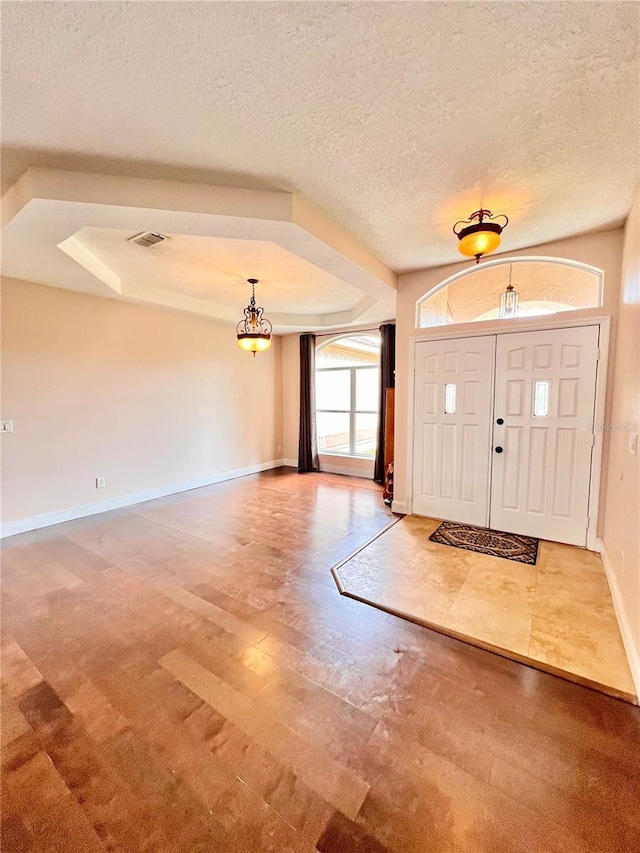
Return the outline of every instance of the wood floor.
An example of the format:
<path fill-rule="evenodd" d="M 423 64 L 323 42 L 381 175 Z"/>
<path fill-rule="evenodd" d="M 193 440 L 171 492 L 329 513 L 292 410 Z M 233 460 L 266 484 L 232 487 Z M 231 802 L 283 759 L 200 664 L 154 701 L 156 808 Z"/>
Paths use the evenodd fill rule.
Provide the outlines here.
<path fill-rule="evenodd" d="M 302 475 L 283 469 L 10 538 L 3 543 L 3 666 L 2 671 L 3 851 L 62 853 L 109 851 L 181 851 L 185 853 L 381 853 L 400 850 L 416 853 L 628 853 L 640 849 L 640 709 L 401 620 L 339 595 L 328 570 L 392 520 L 373 484 L 332 475 Z"/>

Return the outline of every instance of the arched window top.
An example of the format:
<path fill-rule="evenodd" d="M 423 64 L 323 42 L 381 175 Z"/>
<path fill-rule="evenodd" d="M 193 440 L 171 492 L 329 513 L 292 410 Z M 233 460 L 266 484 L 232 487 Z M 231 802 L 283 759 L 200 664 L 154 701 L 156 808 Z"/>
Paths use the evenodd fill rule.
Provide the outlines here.
<path fill-rule="evenodd" d="M 520 317 L 548 314 L 602 306 L 603 272 L 599 269 L 570 259 L 539 257 L 518 257 L 488 261 L 477 267 L 457 273 L 439 284 L 420 299 L 416 305 L 416 326 L 420 328 L 495 319 L 499 317 L 500 295 L 504 293 L 510 281 L 519 298 L 518 313 Z"/>
<path fill-rule="evenodd" d="M 381 340 L 378 332 L 372 333 L 346 333 L 335 336 L 318 344 L 316 350 L 316 368 L 323 368 L 345 366 L 356 366 L 364 364 L 379 364 Z"/>

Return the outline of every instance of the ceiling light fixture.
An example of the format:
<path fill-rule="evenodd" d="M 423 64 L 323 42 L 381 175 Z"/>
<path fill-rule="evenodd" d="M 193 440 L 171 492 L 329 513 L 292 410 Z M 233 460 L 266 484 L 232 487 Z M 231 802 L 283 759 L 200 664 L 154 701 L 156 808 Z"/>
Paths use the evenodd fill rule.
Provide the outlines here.
<path fill-rule="evenodd" d="M 505 292 L 501 294 L 500 298 L 499 315 L 499 319 L 515 317 L 518 313 L 519 301 L 519 296 L 518 292 L 514 290 L 511 279 L 512 277 L 512 263 L 509 266 L 509 282 Z"/>
<path fill-rule="evenodd" d="M 461 220 L 455 223 L 452 230 L 459 240 L 459 251 L 464 255 L 475 258 L 478 264 L 481 257 L 494 251 L 499 247 L 501 240 L 500 235 L 508 223 L 508 217 L 503 214 L 493 216 L 490 210 L 480 209 L 469 216 L 468 220 Z M 500 224 L 497 219 L 503 219 L 504 223 Z M 457 230 L 460 225 L 464 226 Z"/>
<path fill-rule="evenodd" d="M 264 308 L 256 306 L 255 295 L 255 285 L 259 283 L 257 279 L 247 279 L 248 283 L 252 285 L 252 294 L 249 304 L 244 310 L 245 319 L 239 322 L 236 329 L 238 344 L 245 351 L 252 352 L 255 358 L 255 353 L 267 350 L 271 345 L 271 339 L 272 325 L 270 321 L 263 317 Z"/>

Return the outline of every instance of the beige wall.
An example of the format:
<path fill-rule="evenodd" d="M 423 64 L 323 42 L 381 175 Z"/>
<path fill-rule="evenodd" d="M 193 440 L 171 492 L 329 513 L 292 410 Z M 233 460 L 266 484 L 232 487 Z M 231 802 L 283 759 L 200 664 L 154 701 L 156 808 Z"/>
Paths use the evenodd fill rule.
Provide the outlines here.
<path fill-rule="evenodd" d="M 233 328 L 187 314 L 95 297 L 5 278 L 2 288 L 2 419 L 13 419 L 14 433 L 2 436 L 3 523 L 105 500 L 269 462 L 282 457 L 282 384 L 280 339 L 276 336 L 271 349 L 255 358 L 237 348 Z M 106 477 L 106 489 L 95 489 L 95 477 Z"/>
<path fill-rule="evenodd" d="M 410 416 L 408 410 L 410 365 L 409 360 L 409 346 L 411 338 L 426 336 L 430 330 L 415 328 L 416 303 L 423 295 L 449 276 L 469 268 L 470 261 L 457 264 L 406 274 L 400 277 L 397 302 L 396 361 L 395 467 L 394 476 L 394 508 L 404 512 L 407 499 L 407 475 Z M 608 390 L 606 408 L 610 414 L 612 377 L 615 364 L 615 351 L 623 233 L 621 228 L 542 245 L 510 253 L 510 256 L 539 256 L 568 258 L 598 267 L 604 271 L 604 307 L 579 312 L 583 316 L 589 313 L 594 316 L 610 315 L 612 319 Z M 603 471 L 607 471 L 608 436 L 604 436 Z M 600 508 L 600 520 L 604 517 L 606 494 L 602 488 Z M 479 328 L 477 323 L 459 325 L 458 330 Z M 436 326 L 435 332 L 442 332 Z M 540 318 L 531 319 L 539 322 Z"/>
<path fill-rule="evenodd" d="M 629 444 L 634 431 L 615 431 L 609 432 L 610 442 L 609 463 L 606 482 L 606 507 L 603 536 L 607 556 L 619 590 L 628 624 L 636 650 L 636 661 L 640 664 L 640 447 L 633 456 Z M 640 190 L 626 225 L 622 267 L 622 281 L 620 296 L 612 408 L 609 420 L 613 424 L 634 424 L 637 431 L 640 418 Z"/>

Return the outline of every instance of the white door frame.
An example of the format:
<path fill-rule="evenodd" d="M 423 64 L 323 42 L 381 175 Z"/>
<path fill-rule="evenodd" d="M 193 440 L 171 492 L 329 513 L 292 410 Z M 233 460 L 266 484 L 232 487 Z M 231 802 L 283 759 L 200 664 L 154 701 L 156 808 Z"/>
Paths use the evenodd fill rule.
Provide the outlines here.
<path fill-rule="evenodd" d="M 530 331 L 544 331 L 598 325 L 599 329 L 599 355 L 596 379 L 594 422 L 604 424 L 611 317 L 606 316 L 554 320 L 543 319 L 502 320 L 463 324 L 456 330 L 455 326 L 433 327 L 410 339 L 409 346 L 407 461 L 407 481 L 406 514 L 413 515 L 413 473 L 414 453 L 413 438 L 415 413 L 414 408 L 416 357 L 416 343 L 438 340 L 452 340 L 468 337 L 479 337 Z M 588 550 L 597 551 L 597 527 L 600 493 L 604 431 L 595 429 L 590 478 L 586 546 Z"/>

